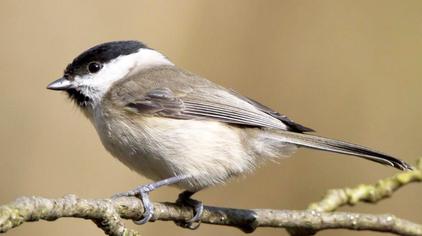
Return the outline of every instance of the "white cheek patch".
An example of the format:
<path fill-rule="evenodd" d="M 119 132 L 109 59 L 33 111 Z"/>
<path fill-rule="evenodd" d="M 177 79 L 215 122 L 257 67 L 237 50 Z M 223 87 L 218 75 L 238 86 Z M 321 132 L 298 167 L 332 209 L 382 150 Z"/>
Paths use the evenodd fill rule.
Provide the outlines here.
<path fill-rule="evenodd" d="M 134 59 L 131 60 L 135 63 L 134 64 L 129 70 L 129 72 L 126 76 L 130 76 L 137 73 L 142 70 L 148 68 L 155 66 L 164 65 L 175 65 L 170 61 L 162 54 L 156 51 L 155 50 L 142 48 L 137 52 L 139 53 L 132 54 L 126 57 L 132 56 Z"/>
<path fill-rule="evenodd" d="M 98 72 L 94 74 L 89 74 L 82 76 L 76 76 L 74 82 L 81 92 L 92 99 L 94 105 L 98 103 L 114 82 L 135 74 L 143 70 L 154 66 L 165 65 L 175 65 L 167 59 L 163 54 L 151 49 L 141 48 L 138 52 L 129 55 L 121 56 L 103 65 L 103 68 Z"/>

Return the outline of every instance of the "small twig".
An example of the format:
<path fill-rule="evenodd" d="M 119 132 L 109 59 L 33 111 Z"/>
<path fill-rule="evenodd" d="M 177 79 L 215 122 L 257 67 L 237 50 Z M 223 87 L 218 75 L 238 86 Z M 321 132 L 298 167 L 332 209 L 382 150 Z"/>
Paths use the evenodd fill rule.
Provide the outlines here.
<path fill-rule="evenodd" d="M 422 181 L 422 157 L 417 162 L 417 164 L 413 171 L 405 172 L 401 172 L 391 177 L 380 180 L 375 185 L 370 185 L 362 184 L 356 187 L 352 188 L 332 189 L 327 191 L 327 194 L 318 202 L 313 203 L 308 206 L 308 210 L 314 210 L 320 212 L 332 212 L 345 205 L 349 205 L 353 206 L 359 202 L 375 203 L 389 197 L 397 190 L 401 187 L 410 183 Z M 303 236 L 316 234 L 316 231 L 311 229 L 296 228 L 288 229 L 289 234 L 293 236 L 299 235 Z"/>
<path fill-rule="evenodd" d="M 380 180 L 374 185 L 370 185 L 362 184 L 356 187 L 352 188 L 334 189 L 328 190 L 326 194 L 321 201 L 310 204 L 308 209 L 323 212 L 330 212 L 334 211 L 340 207 L 346 205 L 350 205 L 352 206 L 359 202 L 364 202 L 375 203 L 385 198 L 389 197 L 398 189 L 403 186 L 413 182 L 422 182 L 422 157 L 417 161 L 417 165 L 413 171 L 401 172 L 391 177 Z"/>

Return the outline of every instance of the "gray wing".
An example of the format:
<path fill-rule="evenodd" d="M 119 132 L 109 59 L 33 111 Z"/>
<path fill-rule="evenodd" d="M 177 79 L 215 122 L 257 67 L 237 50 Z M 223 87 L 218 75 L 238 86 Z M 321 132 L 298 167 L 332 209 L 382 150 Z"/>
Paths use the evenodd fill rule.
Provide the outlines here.
<path fill-rule="evenodd" d="M 234 91 L 230 91 L 235 95 L 253 105 L 258 109 L 263 112 L 281 121 L 286 124 L 289 128 L 290 131 L 299 132 L 299 133 L 306 132 L 313 132 L 316 131 L 312 129 L 295 122 L 289 118 L 285 115 L 279 113 L 279 112 L 275 111 L 259 102 L 248 97 L 243 96 Z"/>
<path fill-rule="evenodd" d="M 154 68 L 141 72 L 126 80 L 121 81 L 119 85 L 109 92 L 110 98 L 116 105 L 125 107 L 137 113 L 148 114 L 179 119 L 202 119 L 215 120 L 226 123 L 254 127 L 279 129 L 297 132 L 304 132 L 312 130 L 295 123 L 286 117 L 257 102 L 243 96 L 235 93 L 200 77 L 172 66 L 170 67 L 164 67 Z"/>
<path fill-rule="evenodd" d="M 208 119 L 215 120 L 227 123 L 255 127 L 272 128 L 285 130 L 290 128 L 279 119 L 272 116 L 267 112 L 263 112 L 262 109 L 257 109 L 251 102 L 243 100 L 227 91 L 216 88 L 208 88 L 204 89 L 198 88 L 189 92 L 177 95 L 169 88 L 164 87 L 151 90 L 144 95 L 135 99 L 127 104 L 126 106 L 140 113 L 145 113 L 180 119 Z"/>

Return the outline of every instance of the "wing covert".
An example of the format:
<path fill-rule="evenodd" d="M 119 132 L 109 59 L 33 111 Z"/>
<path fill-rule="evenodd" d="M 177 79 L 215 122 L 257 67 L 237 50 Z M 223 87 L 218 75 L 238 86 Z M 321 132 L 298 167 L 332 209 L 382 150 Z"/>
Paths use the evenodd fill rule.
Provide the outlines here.
<path fill-rule="evenodd" d="M 127 104 L 127 106 L 133 109 L 140 113 L 154 114 L 166 117 L 181 119 L 207 119 L 216 120 L 227 123 L 234 124 L 256 127 L 272 128 L 277 129 L 286 129 L 283 123 L 258 110 L 249 109 L 219 102 L 214 99 L 209 99 L 199 96 L 192 96 L 192 94 L 186 94 L 177 96 L 168 88 L 157 88 L 150 91 L 143 96 Z"/>

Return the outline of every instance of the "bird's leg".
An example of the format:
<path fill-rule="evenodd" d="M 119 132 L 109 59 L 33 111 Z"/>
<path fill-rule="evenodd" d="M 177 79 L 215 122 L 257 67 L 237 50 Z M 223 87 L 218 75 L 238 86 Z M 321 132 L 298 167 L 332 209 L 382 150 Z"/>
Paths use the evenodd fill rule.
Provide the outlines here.
<path fill-rule="evenodd" d="M 196 192 L 189 191 L 187 190 L 179 194 L 178 198 L 175 203 L 191 206 L 194 210 L 194 216 L 190 219 L 183 222 L 181 221 L 176 221 L 175 223 L 180 226 L 186 228 L 192 229 L 193 230 L 198 228 L 200 224 L 200 219 L 202 215 L 203 211 L 203 203 L 197 200 L 191 198 L 191 196 Z"/>
<path fill-rule="evenodd" d="M 134 221 L 134 223 L 139 224 L 144 224 L 148 222 L 152 217 L 154 212 L 153 205 L 150 200 L 149 195 L 150 192 L 154 190 L 163 186 L 171 185 L 179 182 L 184 180 L 189 177 L 187 176 L 176 176 L 165 179 L 152 183 L 144 185 L 139 186 L 136 188 L 130 191 L 114 195 L 113 197 L 120 197 L 124 196 L 129 197 L 134 196 L 140 199 L 142 202 L 145 210 L 140 220 Z"/>

